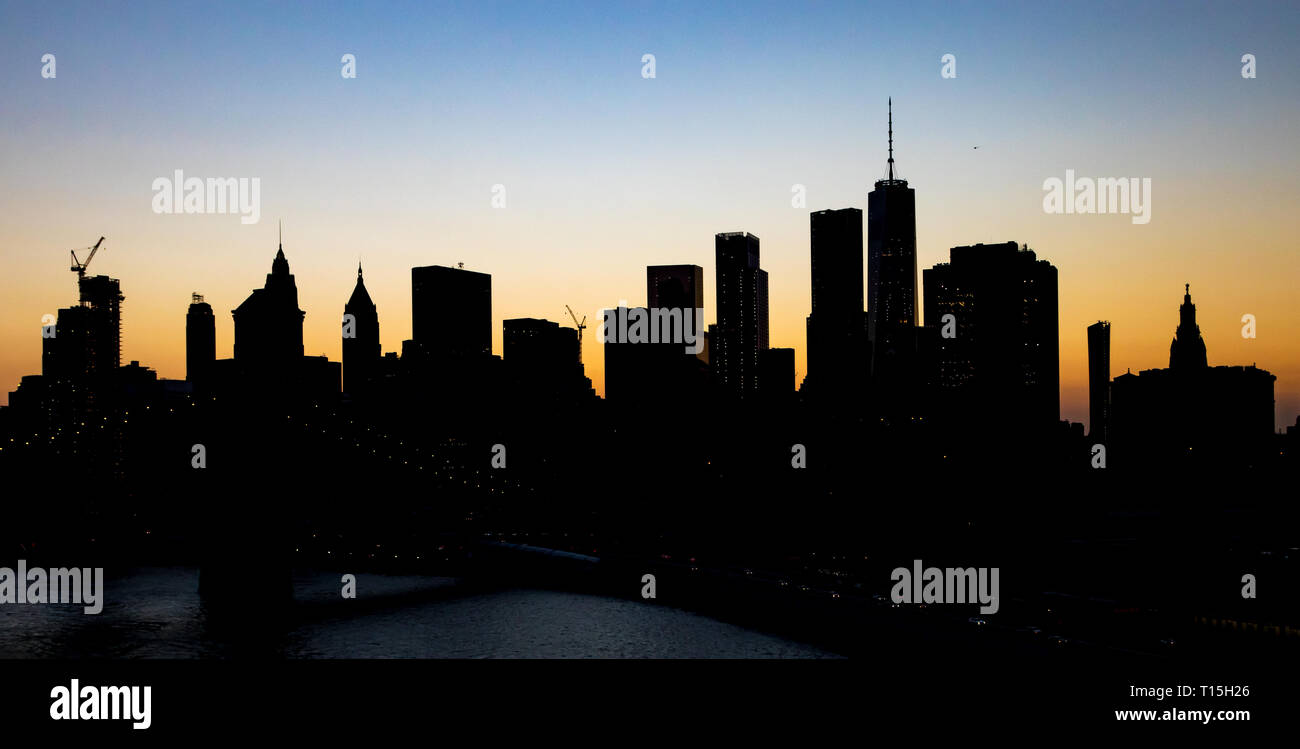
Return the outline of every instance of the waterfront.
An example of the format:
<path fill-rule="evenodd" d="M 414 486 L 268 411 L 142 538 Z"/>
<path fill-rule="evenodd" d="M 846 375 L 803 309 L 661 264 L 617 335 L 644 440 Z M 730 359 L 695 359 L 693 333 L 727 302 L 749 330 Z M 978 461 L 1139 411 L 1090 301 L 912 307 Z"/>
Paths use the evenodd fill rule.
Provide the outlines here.
<path fill-rule="evenodd" d="M 84 615 L 80 607 L 68 605 L 9 605 L 0 607 L 0 659 L 247 658 L 813 658 L 837 656 L 811 646 L 652 603 L 559 591 L 524 589 L 468 589 L 451 578 L 358 574 L 358 599 L 342 600 L 338 574 L 321 572 L 295 574 L 293 604 L 283 612 L 237 607 L 214 612 L 198 595 L 197 568 L 139 568 L 106 580 L 104 613 Z"/>

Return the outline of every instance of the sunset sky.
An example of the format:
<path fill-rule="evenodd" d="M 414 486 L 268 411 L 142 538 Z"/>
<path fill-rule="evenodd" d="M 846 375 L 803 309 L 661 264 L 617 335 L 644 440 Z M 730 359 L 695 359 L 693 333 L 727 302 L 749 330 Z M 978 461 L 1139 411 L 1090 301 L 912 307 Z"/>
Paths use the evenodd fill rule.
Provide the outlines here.
<path fill-rule="evenodd" d="M 1166 365 L 1185 282 L 1190 283 L 1211 365 L 1253 363 L 1276 374 L 1277 428 L 1293 424 L 1300 409 L 1300 212 L 1300 4 L 1160 3 L 485 3 L 4 3 L 0 5 L 0 237 L 5 291 L 0 300 L 0 399 L 40 367 L 40 318 L 77 301 L 67 251 L 108 238 L 89 271 L 120 278 L 124 295 L 123 362 L 138 360 L 165 377 L 184 377 L 184 315 L 192 292 L 203 293 L 216 311 L 218 357 L 232 355 L 234 309 L 269 273 L 282 219 L 285 252 L 299 287 L 306 352 L 341 359 L 339 321 L 360 261 L 379 312 L 383 350 L 396 351 L 411 334 L 410 267 L 457 264 L 492 275 L 494 352 L 500 355 L 502 319 L 539 316 L 569 325 L 564 305 L 589 318 L 583 357 L 598 392 L 603 392 L 602 354 L 595 337 L 600 308 L 645 302 L 645 265 L 691 263 L 705 268 L 707 321 L 714 320 L 714 234 L 746 230 L 761 238 L 761 264 L 769 273 L 771 346 L 796 348 L 797 377 L 803 379 L 809 306 L 809 212 L 866 205 L 867 193 L 886 170 L 886 97 L 893 96 L 897 172 L 916 189 L 918 267 L 946 261 L 950 246 L 1015 240 L 1059 268 L 1062 418 L 1087 422 L 1085 326 L 1101 318 L 1113 322 L 1112 375 Z M 260 178 L 261 222 L 244 226 L 237 215 L 154 214 L 152 182 L 179 169 L 188 176 Z M 1043 181 L 1071 169 L 1080 177 L 1151 178 L 1151 221 L 1135 226 L 1127 215 L 1047 215 Z M 1257 316 L 1258 338 L 1242 338 L 1242 315 Z M 356 79 L 340 76 L 343 54 L 356 56 Z M 955 55 L 957 78 L 940 77 L 943 55 Z M 1257 78 L 1242 78 L 1243 54 L 1256 57 Z M 44 54 L 56 55 L 56 78 L 41 77 Z M 642 78 L 642 55 L 654 54 L 656 78 Z M 807 207 L 790 205 L 795 184 L 806 186 Z M 505 185 L 506 207 L 491 205 L 496 184 Z"/>

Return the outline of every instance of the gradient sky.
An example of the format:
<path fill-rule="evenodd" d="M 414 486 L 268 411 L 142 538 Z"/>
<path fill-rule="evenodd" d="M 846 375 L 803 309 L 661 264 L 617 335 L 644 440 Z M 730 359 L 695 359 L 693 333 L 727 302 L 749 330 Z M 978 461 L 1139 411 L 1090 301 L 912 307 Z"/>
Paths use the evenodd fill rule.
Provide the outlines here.
<path fill-rule="evenodd" d="M 1278 428 L 1294 423 L 1300 407 L 1300 258 L 1296 204 L 1300 191 L 1300 5 L 1293 3 L 589 3 L 7 3 L 0 4 L 0 237 L 5 292 L 0 299 L 0 398 L 40 367 L 40 320 L 77 300 L 67 252 L 109 238 L 90 270 L 123 280 L 123 361 L 138 360 L 165 377 L 184 377 L 184 314 L 192 291 L 203 293 L 217 312 L 217 356 L 231 356 L 234 309 L 269 273 L 282 218 L 285 251 L 299 285 L 306 352 L 340 359 L 339 321 L 359 256 L 380 315 L 383 350 L 393 352 L 410 333 L 410 267 L 462 262 L 493 277 L 494 352 L 500 354 L 502 319 L 539 316 L 567 324 L 565 303 L 590 319 L 583 359 L 599 392 L 603 370 L 595 323 L 603 306 L 645 303 L 645 265 L 693 262 L 705 268 L 707 320 L 714 319 L 713 235 L 746 230 L 760 237 L 762 266 L 769 272 L 771 346 L 794 347 L 802 380 L 809 306 L 809 211 L 864 205 L 871 184 L 885 173 L 885 100 L 894 96 L 897 170 L 917 191 L 918 266 L 940 263 L 954 244 L 1024 242 L 1060 269 L 1062 418 L 1087 422 L 1085 326 L 1101 318 L 1113 322 L 1112 375 L 1166 365 L 1184 284 L 1190 282 L 1211 364 L 1256 364 L 1277 374 Z M 261 222 L 247 227 L 234 215 L 154 215 L 152 181 L 177 169 L 197 177 L 260 177 Z M 1089 177 L 1151 177 L 1151 223 L 1135 226 L 1125 215 L 1046 215 L 1042 182 L 1068 169 Z M 356 54 L 357 78 L 339 76 L 344 53 Z M 1255 314 L 1259 337 L 1242 339 L 1240 319 Z M 1245 53 L 1256 55 L 1258 78 L 1240 77 Z M 57 57 L 57 79 L 39 75 L 46 52 Z M 807 208 L 791 207 L 793 184 L 807 186 Z M 942 79 L 940 57 L 957 58 L 957 78 Z M 656 55 L 656 79 L 640 77 L 645 53 Z M 506 186 L 506 209 L 491 207 L 494 184 Z"/>

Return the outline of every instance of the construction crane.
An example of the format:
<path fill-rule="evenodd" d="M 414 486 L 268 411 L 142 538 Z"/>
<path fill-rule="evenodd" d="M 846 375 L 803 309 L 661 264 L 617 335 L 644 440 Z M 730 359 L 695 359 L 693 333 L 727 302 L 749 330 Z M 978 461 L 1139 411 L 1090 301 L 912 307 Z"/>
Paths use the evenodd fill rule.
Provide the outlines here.
<path fill-rule="evenodd" d="M 89 248 L 81 248 L 91 250 L 84 263 L 79 261 L 74 250 L 70 251 L 72 263 L 70 270 L 78 274 L 79 280 L 84 278 L 85 270 L 93 259 L 94 256 L 105 240 L 102 235 L 94 246 Z"/>
<path fill-rule="evenodd" d="M 575 323 L 578 331 L 579 359 L 581 363 L 581 348 L 583 332 L 586 327 L 585 322 L 587 318 L 585 315 L 581 322 L 579 322 L 571 308 L 566 304 L 566 309 Z"/>

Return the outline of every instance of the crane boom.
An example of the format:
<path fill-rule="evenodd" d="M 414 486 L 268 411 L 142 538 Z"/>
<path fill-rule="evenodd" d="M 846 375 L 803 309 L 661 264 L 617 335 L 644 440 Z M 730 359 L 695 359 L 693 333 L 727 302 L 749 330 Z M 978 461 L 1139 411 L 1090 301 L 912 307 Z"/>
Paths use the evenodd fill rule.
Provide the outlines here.
<path fill-rule="evenodd" d="M 583 319 L 580 323 L 570 306 L 566 305 L 566 309 L 575 323 L 575 325 L 579 332 L 579 340 L 581 343 L 582 333 L 586 326 L 585 323 L 586 318 L 585 315 Z"/>
<path fill-rule="evenodd" d="M 582 359 L 581 355 L 583 332 L 586 326 L 585 321 L 587 319 L 585 315 L 581 322 L 577 319 L 576 315 L 573 311 L 570 306 L 566 304 L 566 309 L 575 323 L 578 333 L 578 357 L 580 364 Z"/>
<path fill-rule="evenodd" d="M 85 271 L 105 239 L 102 235 L 92 248 L 89 248 L 90 252 L 87 258 L 84 262 L 80 262 L 77 257 L 74 250 L 70 251 L 73 263 L 70 270 L 77 273 L 80 279 L 84 277 Z"/>

